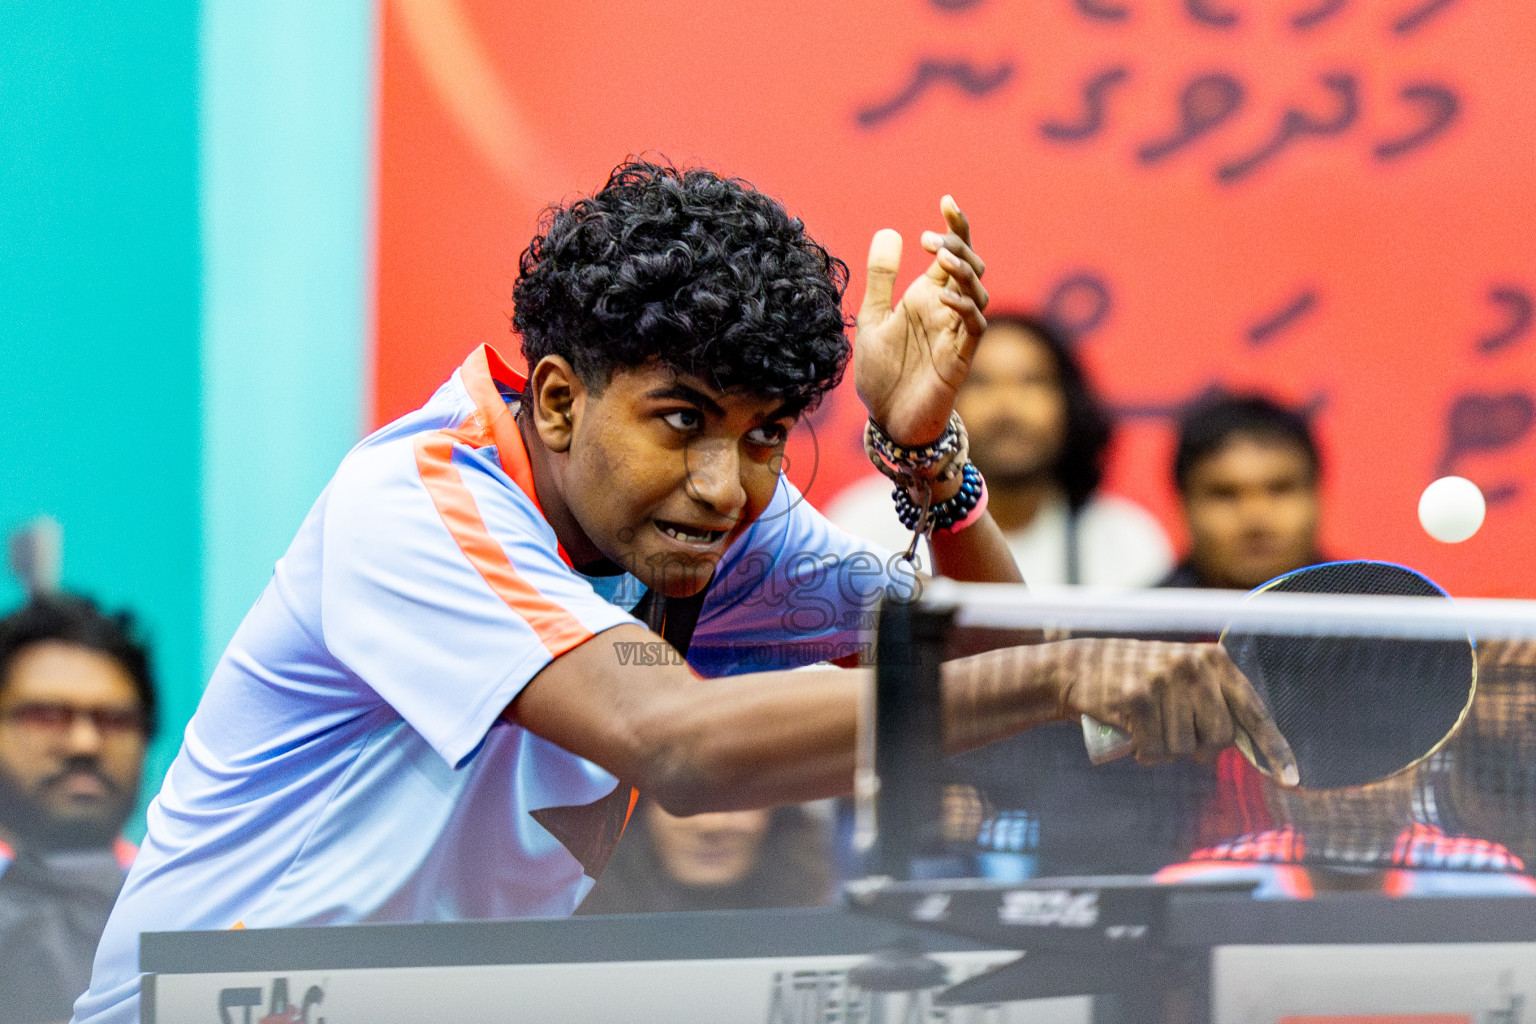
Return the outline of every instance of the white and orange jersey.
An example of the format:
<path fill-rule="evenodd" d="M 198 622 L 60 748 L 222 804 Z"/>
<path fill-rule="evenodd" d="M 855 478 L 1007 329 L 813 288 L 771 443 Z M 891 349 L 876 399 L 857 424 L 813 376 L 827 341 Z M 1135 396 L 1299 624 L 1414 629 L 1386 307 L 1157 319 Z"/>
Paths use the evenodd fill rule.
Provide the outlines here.
<path fill-rule="evenodd" d="M 76 1021 L 137 1021 L 138 935 L 148 931 L 565 915 L 582 899 L 633 807 L 633 796 L 609 772 L 506 721 L 501 712 L 542 667 L 597 634 L 627 621 L 644 588 L 630 575 L 589 578 L 574 569 L 540 509 L 527 456 L 507 399 L 524 381 L 490 347 L 481 347 L 423 407 L 367 437 L 344 460 L 220 660 L 161 791 L 148 810 L 148 834 L 102 940 L 91 989 L 76 1005 Z M 783 479 L 766 511 L 726 552 L 694 633 L 693 666 L 705 676 L 826 660 L 854 650 L 867 630 L 867 610 L 881 591 L 912 586 L 891 555 L 835 529 Z"/>

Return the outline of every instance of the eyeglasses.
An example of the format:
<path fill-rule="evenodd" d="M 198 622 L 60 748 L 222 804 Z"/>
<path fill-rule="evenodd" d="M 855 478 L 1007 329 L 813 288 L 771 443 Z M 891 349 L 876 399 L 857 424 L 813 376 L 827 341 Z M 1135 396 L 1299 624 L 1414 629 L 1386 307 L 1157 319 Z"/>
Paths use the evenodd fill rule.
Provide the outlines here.
<path fill-rule="evenodd" d="M 61 737 L 69 732 L 79 718 L 87 718 L 104 739 L 113 739 L 145 734 L 145 721 L 143 713 L 136 708 L 100 707 L 79 707 L 59 702 L 24 702 L 0 711 L 0 717 L 28 732 L 43 736 Z"/>

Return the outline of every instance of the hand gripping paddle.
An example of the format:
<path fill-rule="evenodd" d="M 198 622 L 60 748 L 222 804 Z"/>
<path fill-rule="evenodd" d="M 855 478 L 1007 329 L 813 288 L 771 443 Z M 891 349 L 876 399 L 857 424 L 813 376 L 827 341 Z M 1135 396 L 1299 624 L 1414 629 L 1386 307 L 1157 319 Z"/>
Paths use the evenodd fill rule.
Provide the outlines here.
<path fill-rule="evenodd" d="M 1241 632 L 1229 627 L 1218 640 L 1251 684 L 1295 754 L 1300 781 L 1307 789 L 1328 789 L 1369 784 L 1410 769 L 1438 751 L 1461 724 L 1476 692 L 1476 651 L 1471 639 L 1411 639 L 1358 636 L 1312 636 Z M 1447 593 L 1422 574 L 1395 564 L 1365 560 L 1326 563 L 1286 573 L 1249 593 L 1244 603 L 1261 600 L 1265 593 L 1366 594 L 1448 599 Z M 1131 754 L 1131 739 L 1124 731 L 1082 716 L 1087 751 L 1096 764 Z M 1268 774 L 1249 736 L 1239 728 L 1235 742 L 1250 762 Z"/>

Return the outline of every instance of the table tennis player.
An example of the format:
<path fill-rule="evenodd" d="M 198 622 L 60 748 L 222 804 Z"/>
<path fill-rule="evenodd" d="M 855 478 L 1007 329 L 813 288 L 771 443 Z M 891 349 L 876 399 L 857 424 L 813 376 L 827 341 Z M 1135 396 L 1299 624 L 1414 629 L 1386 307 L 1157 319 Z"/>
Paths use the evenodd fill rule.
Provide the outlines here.
<path fill-rule="evenodd" d="M 858 696 L 870 670 L 787 670 L 855 646 L 863 613 L 883 592 L 909 593 L 915 581 L 902 562 L 831 527 L 779 473 L 785 440 L 797 419 L 839 381 L 850 356 L 841 304 L 847 273 L 773 198 L 714 173 L 633 162 L 618 167 L 601 190 L 550 211 L 521 259 L 513 322 L 530 372 L 525 379 L 488 346 L 477 349 L 423 407 L 367 437 L 344 459 L 219 663 L 148 817 L 148 834 L 101 942 L 91 989 L 75 1006 L 77 1022 L 138 1020 L 137 938 L 142 931 L 568 915 L 591 885 L 642 790 L 672 813 L 773 805 L 848 792 L 853 778 Z M 898 299 L 894 291 L 902 240 L 889 230 L 874 236 L 853 358 L 856 389 L 869 410 L 868 451 L 898 483 L 894 499 L 908 524 L 929 535 L 938 572 L 969 581 L 1018 579 L 951 407 L 985 324 L 986 292 L 964 214 L 945 197 L 942 230 L 922 234 L 929 264 Z M 1230 743 L 1236 719 L 1283 769 L 1290 753 L 1237 669 L 1214 646 L 1073 641 L 992 652 L 946 666 L 948 741 L 958 749 L 1081 712 L 1129 730 L 1144 760 L 1211 752 Z M 691 665 L 657 653 L 666 639 L 693 652 Z"/>

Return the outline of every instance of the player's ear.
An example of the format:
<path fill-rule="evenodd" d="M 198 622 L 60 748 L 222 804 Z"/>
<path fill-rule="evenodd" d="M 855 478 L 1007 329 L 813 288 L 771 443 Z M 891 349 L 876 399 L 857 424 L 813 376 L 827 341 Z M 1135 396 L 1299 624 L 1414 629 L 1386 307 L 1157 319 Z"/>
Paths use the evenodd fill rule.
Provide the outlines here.
<path fill-rule="evenodd" d="M 545 447 L 552 452 L 563 453 L 571 448 L 575 417 L 585 395 L 585 387 L 581 379 L 567 360 L 557 355 L 550 355 L 541 359 L 531 372 L 529 381 L 532 397 L 531 410 L 534 426 Z"/>

